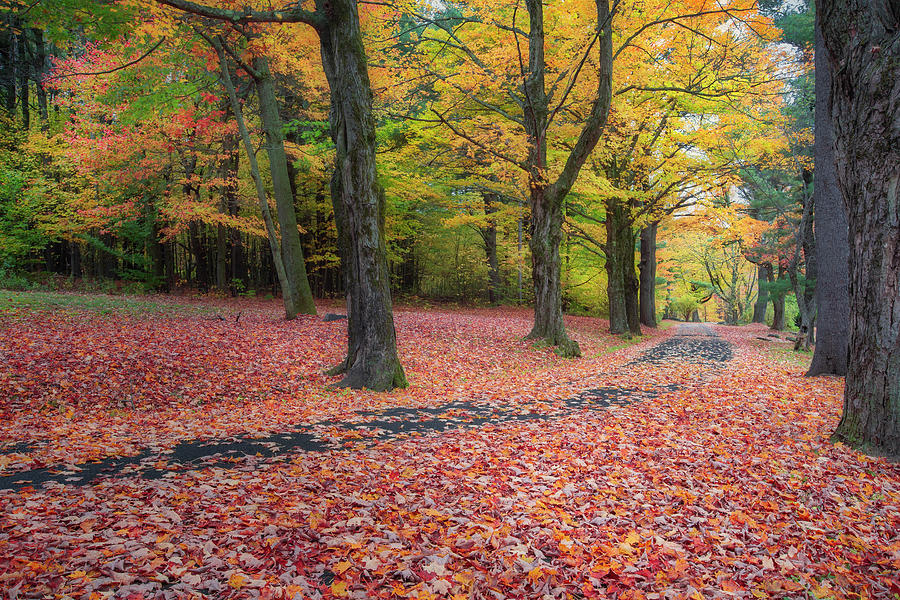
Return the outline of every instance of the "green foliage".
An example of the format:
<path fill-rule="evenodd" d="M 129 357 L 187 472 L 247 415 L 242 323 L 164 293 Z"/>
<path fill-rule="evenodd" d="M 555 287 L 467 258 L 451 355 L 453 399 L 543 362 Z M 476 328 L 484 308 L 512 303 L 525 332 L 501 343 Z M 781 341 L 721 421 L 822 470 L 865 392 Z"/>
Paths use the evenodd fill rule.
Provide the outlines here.
<path fill-rule="evenodd" d="M 699 309 L 700 305 L 699 301 L 695 298 L 691 296 L 680 296 L 670 302 L 669 308 L 670 312 L 674 313 L 686 321 L 690 319 L 691 315 L 694 311 Z"/>

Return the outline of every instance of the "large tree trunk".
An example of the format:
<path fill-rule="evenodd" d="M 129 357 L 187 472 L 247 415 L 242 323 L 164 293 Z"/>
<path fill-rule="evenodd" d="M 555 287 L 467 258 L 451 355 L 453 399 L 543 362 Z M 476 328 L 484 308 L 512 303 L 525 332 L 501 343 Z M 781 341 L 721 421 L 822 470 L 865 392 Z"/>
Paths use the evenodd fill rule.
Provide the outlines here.
<path fill-rule="evenodd" d="M 848 215 L 849 237 L 850 358 L 846 378 L 843 415 L 833 437 L 868 452 L 900 457 L 900 6 L 897 1 L 825 0 L 822 6 L 822 27 L 832 66 L 832 122 L 834 126 L 836 175 Z"/>
<path fill-rule="evenodd" d="M 816 288 L 817 322 L 815 349 L 807 376 L 826 374 L 846 375 L 849 332 L 848 253 L 849 255 L 847 217 L 835 176 L 834 159 L 834 133 L 831 117 L 831 67 L 822 35 L 818 11 L 816 27 L 815 68 L 815 160 L 814 193 L 816 216 L 814 224 L 818 264 L 818 276 Z"/>
<path fill-rule="evenodd" d="M 346 359 L 331 372 L 342 372 L 345 376 L 338 386 L 373 389 L 379 391 L 406 386 L 407 382 L 397 351 L 384 232 L 385 197 L 376 175 L 375 132 L 372 111 L 372 95 L 355 0 L 316 0 L 317 13 L 326 16 L 319 28 L 323 66 L 331 91 L 330 114 L 331 135 L 336 147 L 335 171 L 331 183 L 332 198 L 339 234 L 348 313 L 348 351 Z"/>
<path fill-rule="evenodd" d="M 524 89 L 523 118 L 528 140 L 527 168 L 530 188 L 532 269 L 535 292 L 535 322 L 528 339 L 541 339 L 557 347 L 557 353 L 566 356 L 581 356 L 579 345 L 567 336 L 562 318 L 559 244 L 561 240 L 562 220 L 562 203 L 574 184 L 585 161 L 596 145 L 607 120 L 611 98 L 612 48 L 611 36 L 612 28 L 608 0 L 595 0 L 597 19 L 599 59 L 597 63 L 597 90 L 591 110 L 559 176 L 551 184 L 547 178 L 547 132 L 550 116 L 549 99 L 545 86 L 545 71 L 543 3 L 539 0 L 525 0 L 529 18 L 528 46 L 529 50 L 527 72 L 523 73 Z"/>
<path fill-rule="evenodd" d="M 497 194 L 491 193 L 483 193 L 484 210 L 487 220 L 485 226 L 481 228 L 481 234 L 484 240 L 486 257 L 488 265 L 488 289 L 489 301 L 492 305 L 500 302 L 500 288 L 501 284 L 499 266 L 497 254 L 497 233 L 496 224 L 491 216 L 498 211 L 497 202 Z"/>
<path fill-rule="evenodd" d="M 656 241 L 658 226 L 658 222 L 652 222 L 640 231 L 640 260 L 639 264 L 640 276 L 640 296 L 639 301 L 640 323 L 646 326 L 654 328 L 657 326 L 656 315 L 656 273 L 657 269 L 656 252 Z"/>
<path fill-rule="evenodd" d="M 562 224 L 561 207 L 559 203 L 546 200 L 543 189 L 532 188 L 531 200 L 532 208 L 530 248 L 532 256 L 532 267 L 535 298 L 534 325 L 526 339 L 540 339 L 557 348 L 557 352 L 563 356 L 580 356 L 580 349 L 577 343 L 567 336 L 562 315 L 561 294 L 561 266 L 559 250 L 562 234 Z"/>
<path fill-rule="evenodd" d="M 769 301 L 769 295 L 767 285 L 769 282 L 769 272 L 772 265 L 759 264 L 757 272 L 757 297 L 754 308 L 752 323 L 766 323 L 767 306 Z"/>
<path fill-rule="evenodd" d="M 316 314 L 316 309 L 308 279 L 297 222 L 296 213 L 284 145 L 283 123 L 279 111 L 273 78 L 270 71 L 268 57 L 261 56 L 253 59 L 253 77 L 257 90 L 260 107 L 259 111 L 267 141 L 266 149 L 268 157 L 281 236 L 281 251 L 285 272 L 292 287 L 292 296 L 295 303 L 293 311 L 298 314 Z"/>

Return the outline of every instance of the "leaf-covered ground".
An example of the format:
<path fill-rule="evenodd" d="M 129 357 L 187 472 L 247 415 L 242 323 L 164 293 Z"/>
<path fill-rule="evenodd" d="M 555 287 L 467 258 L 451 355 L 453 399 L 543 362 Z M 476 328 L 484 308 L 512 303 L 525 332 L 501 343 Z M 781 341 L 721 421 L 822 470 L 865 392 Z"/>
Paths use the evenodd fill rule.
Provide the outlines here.
<path fill-rule="evenodd" d="M 43 466 L 66 474 L 86 461 L 151 452 L 163 477 L 108 476 L 88 485 L 57 484 L 0 490 L 0 587 L 11 597 L 253 598 L 509 598 L 900 598 L 900 467 L 827 442 L 840 414 L 841 380 L 802 378 L 803 366 L 765 340 L 763 328 L 713 326 L 734 355 L 726 362 L 678 353 L 672 327 L 621 349 L 598 319 L 574 318 L 568 322 L 586 357 L 572 362 L 521 340 L 531 322 L 528 310 L 399 309 L 396 316 L 401 355 L 412 385 L 409 389 L 385 394 L 331 390 L 321 371 L 340 359 L 346 322 L 303 318 L 286 324 L 274 302 L 99 301 L 94 297 L 41 298 L 0 295 L 0 457 L 5 483 Z M 330 444 L 326 451 L 248 457 L 191 468 L 168 468 L 169 451 L 185 440 L 264 437 L 302 425 Z M 466 424 L 466 409 L 450 409 L 436 416 L 454 425 L 445 431 L 381 437 L 373 423 L 410 414 L 391 408 L 438 408 L 461 402 L 523 417 Z M 582 390 L 625 389 L 638 402 L 606 408 L 567 401 Z"/>

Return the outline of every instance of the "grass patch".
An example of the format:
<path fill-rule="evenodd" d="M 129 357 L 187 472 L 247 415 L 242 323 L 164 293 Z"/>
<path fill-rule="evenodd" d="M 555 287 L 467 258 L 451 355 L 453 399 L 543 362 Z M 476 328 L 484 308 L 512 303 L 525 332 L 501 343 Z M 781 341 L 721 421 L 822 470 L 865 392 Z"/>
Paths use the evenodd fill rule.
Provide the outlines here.
<path fill-rule="evenodd" d="M 140 297 L 75 294 L 55 292 L 27 292 L 0 290 L 0 314 L 16 314 L 23 311 L 76 312 L 92 312 L 100 314 L 124 314 L 134 316 L 149 314 L 159 315 L 170 314 L 205 314 L 215 311 L 211 307 L 177 304 Z"/>
<path fill-rule="evenodd" d="M 805 369 L 809 367 L 813 353 L 812 349 L 808 351 L 802 350 L 795 351 L 791 343 L 761 342 L 756 346 L 763 350 L 776 362 Z"/>

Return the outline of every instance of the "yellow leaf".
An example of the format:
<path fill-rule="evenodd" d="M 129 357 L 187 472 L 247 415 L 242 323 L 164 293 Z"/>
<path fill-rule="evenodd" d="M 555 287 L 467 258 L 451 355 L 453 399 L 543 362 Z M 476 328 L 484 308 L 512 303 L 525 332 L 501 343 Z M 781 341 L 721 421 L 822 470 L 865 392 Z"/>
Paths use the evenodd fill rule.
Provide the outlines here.
<path fill-rule="evenodd" d="M 346 582 L 342 581 L 334 581 L 331 586 L 331 590 L 334 595 L 338 597 L 345 597 L 348 595 Z"/>
<path fill-rule="evenodd" d="M 630 545 L 637 544 L 641 539 L 640 535 L 636 531 L 632 531 L 625 537 L 625 542 Z"/>
<path fill-rule="evenodd" d="M 233 588 L 238 589 L 242 588 L 246 583 L 246 578 L 241 575 L 237 573 L 233 573 L 230 577 L 228 581 L 228 585 Z"/>
<path fill-rule="evenodd" d="M 315 512 L 310 514 L 309 519 L 310 529 L 317 530 L 320 524 L 322 524 L 325 520 L 325 516 L 319 512 Z"/>
<path fill-rule="evenodd" d="M 71 578 L 78 578 L 85 577 L 87 573 L 85 572 L 87 571 L 80 570 L 76 571 L 75 571 L 68 576 Z"/>
<path fill-rule="evenodd" d="M 334 572 L 339 575 L 344 573 L 348 569 L 353 565 L 348 561 L 341 561 L 334 566 L 333 569 Z"/>

